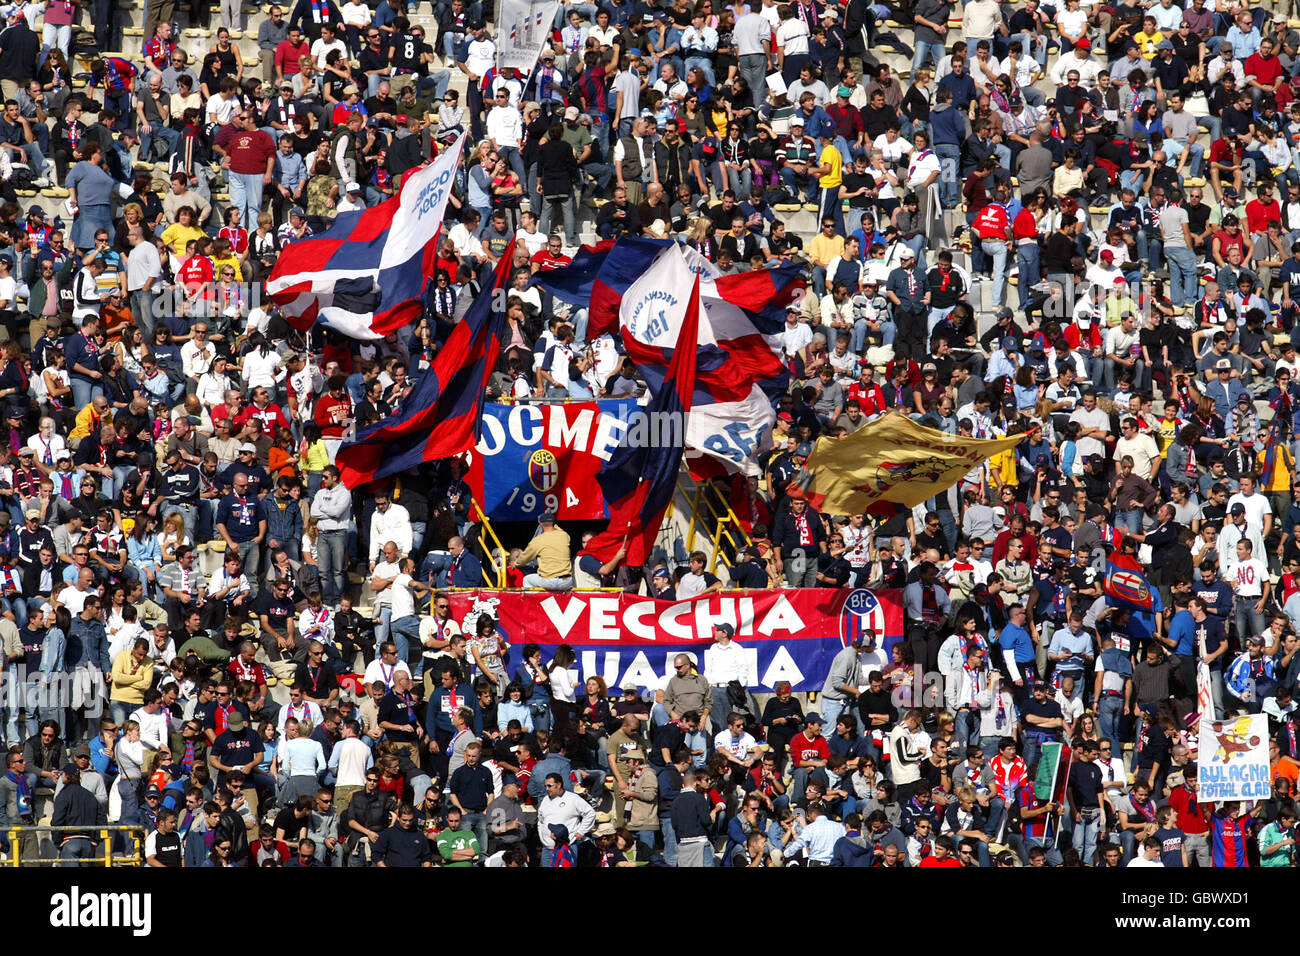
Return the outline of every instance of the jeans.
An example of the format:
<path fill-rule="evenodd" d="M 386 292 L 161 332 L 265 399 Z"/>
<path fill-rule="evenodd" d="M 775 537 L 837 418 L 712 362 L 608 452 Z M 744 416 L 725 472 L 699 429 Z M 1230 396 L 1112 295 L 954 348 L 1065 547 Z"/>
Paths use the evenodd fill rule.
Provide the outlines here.
<path fill-rule="evenodd" d="M 1199 281 L 1195 254 L 1187 247 L 1179 246 L 1164 250 L 1170 271 L 1170 291 L 1172 303 L 1176 307 L 1193 307 L 1200 297 Z"/>
<path fill-rule="evenodd" d="M 1162 255 L 1163 249 L 1163 242 L 1158 233 L 1154 235 L 1148 235 L 1145 230 L 1139 230 L 1136 237 L 1139 259 L 1146 263 L 1149 270 L 1154 271 L 1161 269 L 1163 265 Z"/>
<path fill-rule="evenodd" d="M 175 151 L 180 140 L 180 133 L 162 124 L 152 125 L 152 132 L 145 132 L 141 129 L 140 136 L 139 156 L 145 161 L 150 160 L 153 137 L 158 136 L 167 142 L 167 154 L 171 155 Z"/>
<path fill-rule="evenodd" d="M 543 589 L 549 591 L 568 591 L 573 589 L 573 577 L 559 578 L 547 578 L 535 573 L 525 576 L 521 585 L 527 589 Z"/>
<path fill-rule="evenodd" d="M 1185 834 L 1184 842 L 1189 864 L 1198 867 L 1208 868 L 1212 867 L 1212 857 L 1209 842 L 1209 834 Z"/>
<path fill-rule="evenodd" d="M 1234 604 L 1234 619 L 1236 623 L 1238 639 L 1243 642 L 1250 636 L 1262 634 L 1267 626 L 1267 617 L 1262 613 L 1255 610 L 1256 598 L 1250 598 L 1236 597 Z"/>
<path fill-rule="evenodd" d="M 609 157 L 610 135 L 610 122 L 608 116 L 600 111 L 589 111 L 587 115 L 592 119 L 591 131 L 600 148 L 600 155 L 602 159 Z"/>
<path fill-rule="evenodd" d="M 561 3 L 558 7 L 555 15 L 553 29 L 558 30 L 562 29 L 567 21 L 569 14 L 576 11 L 585 19 L 594 23 L 597 8 L 595 4 L 578 2 L 579 3 Z"/>
<path fill-rule="evenodd" d="M 1030 299 L 1032 286 L 1038 283 L 1041 277 L 1040 266 L 1040 260 L 1041 250 L 1037 243 L 1022 243 L 1017 245 L 1018 291 L 1018 296 L 1021 309 L 1026 307 Z"/>
<path fill-rule="evenodd" d="M 1117 511 L 1114 521 L 1117 527 L 1122 527 L 1134 532 L 1141 532 L 1142 520 L 1145 512 L 1141 508 Z"/>
<path fill-rule="evenodd" d="M 1008 249 L 1005 242 L 992 240 L 981 240 L 981 250 L 993 260 L 993 305 L 1000 308 L 1005 302 L 1005 295 Z"/>
<path fill-rule="evenodd" d="M 97 856 L 96 846 L 88 837 L 70 837 L 59 850 L 60 866 L 82 867 L 90 864 L 82 862 Z"/>
<path fill-rule="evenodd" d="M 1099 809 L 1082 812 L 1081 820 L 1075 822 L 1072 837 L 1072 846 L 1079 853 L 1081 861 L 1086 865 L 1091 865 L 1100 832 L 1101 823 L 1103 819 Z"/>
<path fill-rule="evenodd" d="M 1120 734 L 1121 724 L 1123 717 L 1123 696 L 1113 695 L 1102 695 L 1098 705 L 1099 733 L 1112 744 L 1112 752 L 1117 754 L 1122 752 Z"/>
<path fill-rule="evenodd" d="M 932 42 L 915 40 L 915 50 L 912 61 L 911 68 L 913 74 L 921 67 L 925 65 L 928 59 L 932 58 L 936 67 L 940 61 L 947 53 L 943 42 Z"/>
<path fill-rule="evenodd" d="M 862 354 L 866 344 L 867 337 L 871 330 L 865 319 L 859 319 L 854 325 L 851 335 L 852 348 L 855 353 Z M 897 326 L 893 321 L 885 317 L 880 317 L 877 321 L 881 328 L 880 332 L 882 339 L 882 344 L 886 346 L 892 346 L 897 334 Z"/>
<path fill-rule="evenodd" d="M 463 825 L 474 832 L 479 842 L 480 847 L 486 848 L 488 844 L 487 841 L 486 814 L 479 812 L 468 812 L 463 815 L 462 820 Z"/>
<path fill-rule="evenodd" d="M 677 863 L 678 849 L 675 831 L 670 816 L 660 816 L 659 820 L 661 832 L 663 836 L 664 846 L 663 854 L 665 863 L 671 867 L 675 867 Z"/>
<path fill-rule="evenodd" d="M 500 146 L 498 149 L 498 155 L 507 161 L 511 168 L 518 176 L 521 182 L 527 182 L 528 174 L 524 164 L 518 147 L 510 146 Z"/>
<path fill-rule="evenodd" d="M 698 68 L 703 71 L 710 86 L 716 86 L 716 81 L 712 62 L 709 58 L 700 56 L 687 56 L 684 63 L 687 74 L 693 68 Z"/>
<path fill-rule="evenodd" d="M 264 184 L 262 173 L 244 174 L 227 171 L 231 206 L 243 210 L 243 222 L 256 222 L 261 210 Z"/>
<path fill-rule="evenodd" d="M 408 615 L 391 622 L 389 629 L 389 638 L 398 648 L 399 660 L 405 660 L 412 668 L 413 674 L 418 677 L 422 674 L 424 663 L 419 632 L 419 617 L 415 615 Z"/>
<path fill-rule="evenodd" d="M 63 53 L 66 59 L 69 55 L 71 32 L 71 24 L 59 26 L 47 23 L 43 25 L 42 34 L 42 46 L 44 50 L 57 46 Z"/>
<path fill-rule="evenodd" d="M 738 170 L 730 168 L 719 162 L 714 165 L 712 172 L 712 179 L 715 191 L 720 198 L 725 189 L 730 189 L 738 196 L 748 196 L 752 183 L 753 170 L 747 164 Z"/>
<path fill-rule="evenodd" d="M 540 229 L 543 233 L 549 235 L 555 230 L 557 217 L 562 219 L 566 240 L 569 245 L 577 245 L 577 232 L 574 196 L 570 193 L 544 197 L 544 204 L 541 217 Z M 558 207 L 560 216 L 555 215 Z"/>
<path fill-rule="evenodd" d="M 317 542 L 318 556 L 323 600 L 327 605 L 336 606 L 341 596 L 346 590 L 346 531 L 342 530 L 320 531 Z"/>
<path fill-rule="evenodd" d="M 766 82 L 767 60 L 765 54 L 748 54 L 738 57 L 738 71 L 746 80 L 753 97 L 753 105 L 755 109 L 760 109 L 766 101 Z"/>
<path fill-rule="evenodd" d="M 102 385 L 87 379 L 71 376 L 69 382 L 73 395 L 74 404 L 78 410 L 88 405 L 96 394 L 100 395 L 104 394 Z"/>
<path fill-rule="evenodd" d="M 958 178 L 960 169 L 961 151 L 960 146 L 953 144 L 935 144 L 933 149 L 941 164 L 941 169 L 939 182 L 941 203 L 945 208 L 954 208 L 958 205 L 960 195 Z"/>

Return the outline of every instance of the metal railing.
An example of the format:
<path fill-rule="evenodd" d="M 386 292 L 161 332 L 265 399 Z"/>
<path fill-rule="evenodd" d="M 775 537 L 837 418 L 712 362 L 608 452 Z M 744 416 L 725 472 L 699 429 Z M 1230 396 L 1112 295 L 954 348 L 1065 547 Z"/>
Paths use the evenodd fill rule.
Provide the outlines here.
<path fill-rule="evenodd" d="M 714 573 L 720 560 L 729 568 L 733 566 L 738 552 L 751 543 L 751 538 L 726 498 L 714 482 L 696 483 L 693 495 L 679 482 L 678 489 L 683 496 L 692 500 L 692 512 L 688 524 L 685 547 L 688 554 L 694 550 L 696 533 L 701 521 L 707 519 L 707 523 L 700 527 L 701 533 L 710 540 L 711 550 L 708 568 L 710 573 Z"/>
<path fill-rule="evenodd" d="M 101 866 L 105 867 L 124 866 L 137 867 L 142 865 L 144 836 L 143 828 L 137 825 L 115 825 L 91 827 L 68 825 L 62 826 L 40 825 L 12 826 L 6 830 L 10 846 L 8 859 L 4 861 L 3 866 L 14 867 L 70 862 L 58 856 L 51 858 L 46 857 L 24 858 L 22 854 L 22 838 L 24 834 L 36 835 L 39 841 L 40 835 L 70 832 L 82 834 L 96 832 L 103 852 L 95 856 L 80 858 L 74 861 L 83 866 Z M 112 835 L 121 833 L 130 841 L 130 853 L 114 855 Z"/>
<path fill-rule="evenodd" d="M 488 564 L 492 567 L 495 574 L 498 588 L 504 588 L 506 583 L 506 571 L 508 559 L 508 553 L 492 527 L 491 522 L 478 501 L 471 496 L 472 507 L 478 512 L 480 532 L 476 541 Z M 495 558 L 493 549 L 488 547 L 488 543 L 484 538 L 485 533 L 495 547 L 495 553 L 501 557 L 499 561 Z"/>

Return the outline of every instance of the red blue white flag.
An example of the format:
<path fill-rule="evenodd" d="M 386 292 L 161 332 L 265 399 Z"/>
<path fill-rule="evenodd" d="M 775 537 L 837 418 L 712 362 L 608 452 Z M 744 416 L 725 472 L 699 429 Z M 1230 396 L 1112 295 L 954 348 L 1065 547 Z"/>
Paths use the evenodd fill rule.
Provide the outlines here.
<path fill-rule="evenodd" d="M 377 339 L 415 320 L 422 310 L 422 295 L 436 259 L 437 239 L 465 139 L 464 134 L 432 163 L 406 177 L 397 196 L 362 211 L 341 214 L 324 234 L 295 242 L 283 250 L 267 282 L 267 292 L 291 326 L 304 332 L 317 322 L 354 339 Z"/>
<path fill-rule="evenodd" d="M 368 427 L 341 447 L 335 459 L 345 485 L 350 488 L 393 475 L 426 462 L 458 455 L 472 448 L 480 439 L 486 387 L 499 359 L 505 318 L 504 308 L 497 308 L 498 291 L 506 287 L 513 263 L 514 239 L 499 260 L 492 289 L 483 289 L 462 321 L 456 324 L 445 345 L 440 349 L 396 414 Z"/>

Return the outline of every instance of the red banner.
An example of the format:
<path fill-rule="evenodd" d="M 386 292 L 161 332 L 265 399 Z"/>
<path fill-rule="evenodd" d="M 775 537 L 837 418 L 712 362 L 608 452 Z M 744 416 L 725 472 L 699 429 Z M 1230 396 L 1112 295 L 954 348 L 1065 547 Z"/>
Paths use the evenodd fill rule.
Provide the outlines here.
<path fill-rule="evenodd" d="M 468 634 L 480 613 L 494 615 L 511 644 L 511 670 L 517 664 L 523 643 L 541 644 L 548 657 L 559 643 L 569 644 L 577 654 L 583 678 L 600 674 L 611 687 L 633 680 L 641 687 L 652 687 L 672 673 L 671 659 L 684 651 L 699 661 L 713 639 L 713 625 L 729 622 L 736 630 L 735 638 L 749 653 L 750 688 L 770 691 L 778 680 L 788 680 L 797 691 L 819 690 L 834 654 L 865 626 L 876 631 L 878 645 L 886 651 L 904 635 L 901 590 L 791 589 L 726 592 L 673 602 L 618 592 L 467 591 L 451 593 L 453 614 Z"/>

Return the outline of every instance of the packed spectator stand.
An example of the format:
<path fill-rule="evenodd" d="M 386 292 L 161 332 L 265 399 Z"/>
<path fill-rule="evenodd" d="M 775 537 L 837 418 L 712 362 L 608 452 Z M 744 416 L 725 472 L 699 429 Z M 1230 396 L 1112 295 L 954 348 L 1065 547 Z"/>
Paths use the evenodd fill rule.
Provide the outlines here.
<path fill-rule="evenodd" d="M 499 12 L 480 3 L 304 0 L 289 5 L 53 0 L 5 5 L 0 44 L 0 386 L 9 438 L 0 449 L 0 635 L 5 653 L 7 774 L 0 779 L 0 849 L 75 865 L 102 851 L 90 830 L 108 821 L 142 827 L 144 863 L 163 866 L 1290 866 L 1294 864 L 1300 543 L 1294 432 L 1300 417 L 1295 296 L 1300 296 L 1299 23 L 1283 5 L 944 2 L 739 4 L 563 1 L 532 73 L 496 69 Z M 478 530 L 460 462 L 432 462 L 395 480 L 347 490 L 332 461 L 354 431 L 394 414 L 509 248 L 515 269 L 493 401 L 585 400 L 644 394 L 631 363 L 599 363 L 585 312 L 528 284 L 534 273 L 567 265 L 580 245 L 640 235 L 676 240 L 725 275 L 794 262 L 805 267 L 809 293 L 789 310 L 780 340 L 792 378 L 755 478 L 720 484 L 743 517 L 744 548 L 706 556 L 669 539 L 650 567 L 593 564 L 553 519 L 494 550 Z M 512 587 L 623 588 L 680 601 L 728 588 L 867 588 L 900 592 L 906 633 L 862 636 L 805 686 L 745 687 L 738 636 L 725 627 L 658 686 L 608 687 L 563 646 L 547 656 L 481 619 L 463 633 L 450 594 L 504 583 Z M 335 215 L 380 204 L 463 132 L 469 135 L 420 319 L 375 342 L 292 328 L 263 290 L 282 248 L 328 230 Z M 1025 437 L 920 508 L 892 515 L 824 515 L 788 494 L 818 437 L 845 437 L 881 414 L 901 414 L 960 438 Z M 1197 805 L 1196 670 L 1207 660 L 1216 714 L 1267 713 L 1275 791 L 1257 805 Z M 1145 616 L 1107 602 L 1102 579 L 1116 554 L 1143 566 L 1162 608 Z M 1065 741 L 1074 749 L 1065 805 L 1041 799 L 1033 784 L 1043 744 Z"/>

